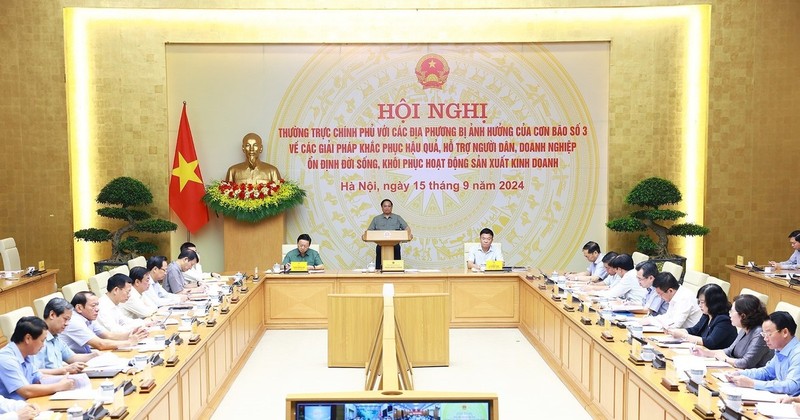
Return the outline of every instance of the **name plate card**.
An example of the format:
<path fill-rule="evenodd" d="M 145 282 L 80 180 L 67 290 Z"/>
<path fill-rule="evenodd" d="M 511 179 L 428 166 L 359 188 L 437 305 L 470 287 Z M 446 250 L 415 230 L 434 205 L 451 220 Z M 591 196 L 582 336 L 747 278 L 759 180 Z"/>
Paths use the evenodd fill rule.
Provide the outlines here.
<path fill-rule="evenodd" d="M 404 272 L 404 260 L 384 260 L 383 263 L 382 271 L 387 272 L 387 271 L 392 272 Z"/>
<path fill-rule="evenodd" d="M 486 270 L 488 271 L 492 270 L 493 271 L 502 271 L 503 269 L 503 261 L 501 260 L 487 260 L 486 263 Z"/>
<path fill-rule="evenodd" d="M 291 262 L 290 265 L 290 271 L 293 272 L 307 272 L 308 270 L 308 266 L 307 262 L 303 261 L 299 262 Z"/>

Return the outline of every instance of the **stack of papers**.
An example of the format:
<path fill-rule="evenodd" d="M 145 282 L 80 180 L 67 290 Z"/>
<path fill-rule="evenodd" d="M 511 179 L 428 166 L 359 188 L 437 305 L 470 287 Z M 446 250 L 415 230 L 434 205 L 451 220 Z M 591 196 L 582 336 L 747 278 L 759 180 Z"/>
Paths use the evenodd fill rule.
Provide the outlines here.
<path fill-rule="evenodd" d="M 71 390 L 57 392 L 50 397 L 51 400 L 94 400 L 97 394 L 98 390 L 92 389 L 90 380 L 86 374 L 79 374 L 75 375 L 67 375 L 75 381 L 75 388 Z M 54 376 L 44 375 L 41 380 L 41 384 L 50 384 L 58 382 L 62 379 L 62 376 Z"/>
<path fill-rule="evenodd" d="M 88 371 L 110 369 L 118 369 L 123 370 L 127 369 L 130 361 L 130 359 L 122 358 L 115 354 L 110 352 L 101 352 L 99 356 L 91 359 L 86 363 L 87 367 L 83 370 Z"/>
<path fill-rule="evenodd" d="M 800 419 L 795 410 L 792 404 L 769 403 L 764 402 L 756 404 L 756 409 L 759 414 L 776 419 Z"/>
<path fill-rule="evenodd" d="M 664 334 L 659 335 L 655 335 L 648 337 L 651 340 L 656 343 L 659 347 L 668 347 L 684 343 L 681 339 L 678 339 L 670 335 Z"/>
<path fill-rule="evenodd" d="M 647 311 L 647 310 L 644 306 L 640 305 L 623 303 L 623 304 L 611 304 L 611 310 L 615 312 L 634 312 L 634 313 L 638 312 Z"/>
<path fill-rule="evenodd" d="M 719 390 L 721 393 L 726 394 L 733 392 L 741 393 L 743 402 L 769 402 L 773 403 L 788 395 L 784 394 L 777 394 L 762 390 L 757 390 L 750 388 L 739 387 L 730 383 L 721 383 Z"/>

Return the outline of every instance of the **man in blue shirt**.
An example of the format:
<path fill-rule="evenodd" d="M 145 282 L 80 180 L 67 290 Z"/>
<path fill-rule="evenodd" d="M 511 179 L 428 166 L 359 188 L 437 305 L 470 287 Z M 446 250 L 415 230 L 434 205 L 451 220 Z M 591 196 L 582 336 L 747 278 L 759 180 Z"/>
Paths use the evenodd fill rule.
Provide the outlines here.
<path fill-rule="evenodd" d="M 40 384 L 41 374 L 37 371 L 33 357 L 42 349 L 46 337 L 47 325 L 43 320 L 33 316 L 27 316 L 21 318 L 17 323 L 9 343 L 0 352 L 0 395 L 6 398 L 21 400 L 53 394 L 59 391 L 73 389 L 75 384 L 73 379 L 66 377 L 57 382 L 45 385 Z"/>
<path fill-rule="evenodd" d="M 316 250 L 310 248 L 311 244 L 311 236 L 305 233 L 298 236 L 297 241 L 297 248 L 287 252 L 282 262 L 284 266 L 293 262 L 306 262 L 309 270 L 324 270 L 324 265 L 319 254 Z"/>
<path fill-rule="evenodd" d="M 669 303 L 663 300 L 656 291 L 653 285 L 656 275 L 658 275 L 658 269 L 655 263 L 651 261 L 643 261 L 636 265 L 637 278 L 640 286 L 648 291 L 644 300 L 644 306 L 648 311 L 648 315 L 656 316 L 666 313 Z"/>
<path fill-rule="evenodd" d="M 63 298 L 56 297 L 50 300 L 45 306 L 44 311 L 45 321 L 48 330 L 44 346 L 34 357 L 37 367 L 42 374 L 57 375 L 63 375 L 79 373 L 84 369 L 89 360 L 99 355 L 98 351 L 94 350 L 85 354 L 75 354 L 59 337 L 71 320 L 73 312 L 73 306 Z"/>
<path fill-rule="evenodd" d="M 606 278 L 607 273 L 602 262 L 604 257 L 604 256 L 601 252 L 600 245 L 593 241 L 589 241 L 583 246 L 582 251 L 584 256 L 590 264 L 588 266 L 586 271 L 577 273 L 568 273 L 566 277 L 568 280 L 577 281 L 582 281 L 597 282 Z"/>
<path fill-rule="evenodd" d="M 735 372 L 727 375 L 728 380 L 738 386 L 797 396 L 800 392 L 800 342 L 795 336 L 797 326 L 791 315 L 784 311 L 776 311 L 769 315 L 768 319 L 762 323 L 762 335 L 768 347 L 776 352 L 774 356 L 763 368 L 749 369 Z"/>
<path fill-rule="evenodd" d="M 791 248 L 793 249 L 793 253 L 790 256 L 788 260 L 780 262 L 773 261 L 769 261 L 770 265 L 774 267 L 781 265 L 796 265 L 800 264 L 800 230 L 794 230 L 788 236 Z"/>

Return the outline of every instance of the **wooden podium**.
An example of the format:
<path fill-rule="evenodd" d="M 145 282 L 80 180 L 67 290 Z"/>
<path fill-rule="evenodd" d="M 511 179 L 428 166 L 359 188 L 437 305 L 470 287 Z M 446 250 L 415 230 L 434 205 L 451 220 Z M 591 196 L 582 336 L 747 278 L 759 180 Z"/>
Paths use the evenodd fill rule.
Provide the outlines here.
<path fill-rule="evenodd" d="M 373 230 L 367 230 L 364 241 L 369 242 L 373 242 L 381 246 L 381 261 L 394 260 L 394 246 L 400 243 L 409 242 L 410 240 L 409 233 L 405 230 L 391 230 L 387 231 Z"/>
<path fill-rule="evenodd" d="M 234 272 L 238 271 L 250 273 L 257 266 L 264 272 L 274 264 L 281 262 L 281 248 L 285 234 L 285 214 L 280 214 L 254 223 L 239 221 L 233 218 L 225 217 L 223 223 L 224 272 Z"/>

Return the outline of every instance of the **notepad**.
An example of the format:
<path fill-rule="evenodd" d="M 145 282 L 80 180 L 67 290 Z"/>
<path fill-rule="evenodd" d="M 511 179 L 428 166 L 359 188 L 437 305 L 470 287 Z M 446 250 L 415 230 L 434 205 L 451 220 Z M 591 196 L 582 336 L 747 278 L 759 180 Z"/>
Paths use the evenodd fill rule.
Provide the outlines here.
<path fill-rule="evenodd" d="M 756 409 L 759 414 L 769 417 L 779 419 L 800 419 L 795 410 L 792 404 L 784 404 L 772 402 L 762 402 L 757 404 L 756 405 Z"/>
<path fill-rule="evenodd" d="M 742 394 L 742 401 L 759 402 L 774 402 L 788 395 L 773 393 L 763 390 L 757 390 L 750 388 L 739 387 L 730 383 L 721 383 L 719 388 L 720 392 L 727 394 L 734 392 L 738 392 Z"/>

